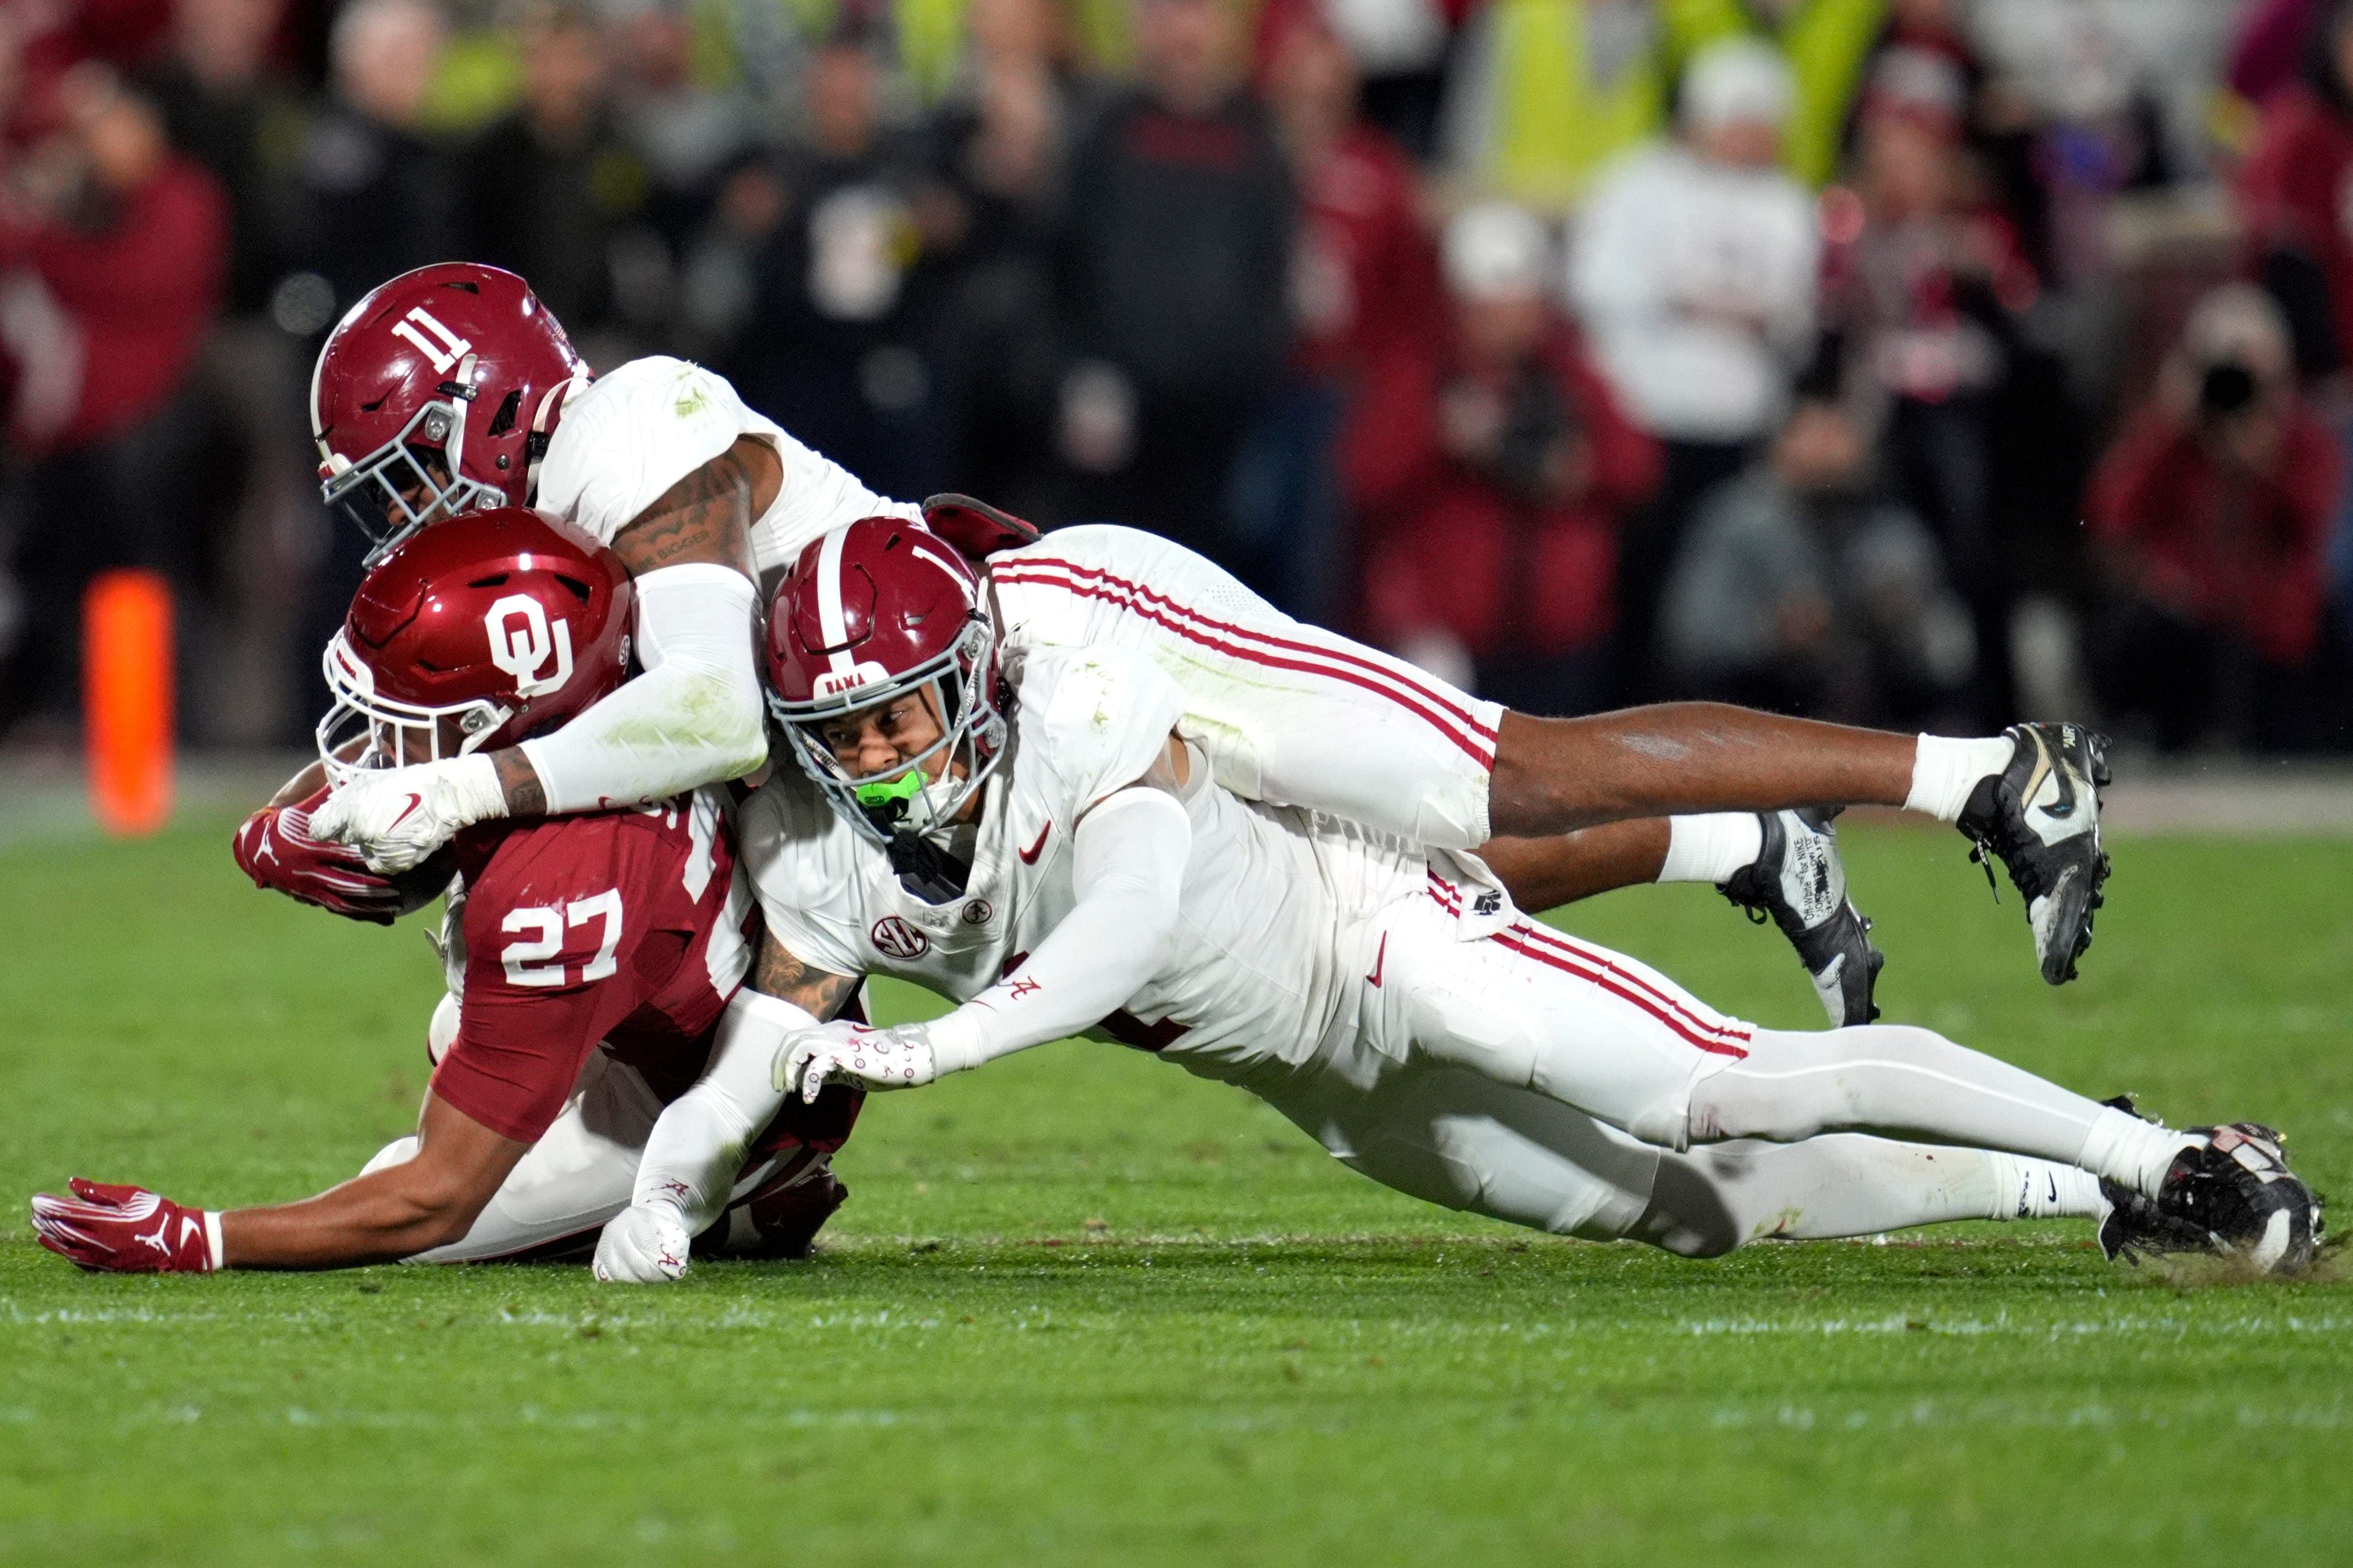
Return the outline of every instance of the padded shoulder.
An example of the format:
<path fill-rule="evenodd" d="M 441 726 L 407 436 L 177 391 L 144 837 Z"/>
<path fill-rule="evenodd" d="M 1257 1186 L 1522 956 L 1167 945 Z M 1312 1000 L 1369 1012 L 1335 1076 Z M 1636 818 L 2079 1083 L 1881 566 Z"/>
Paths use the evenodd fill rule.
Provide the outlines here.
<path fill-rule="evenodd" d="M 1020 664 L 1015 720 L 1018 765 L 1052 773 L 1060 807 L 1074 816 L 1107 795 L 1137 782 L 1155 763 L 1186 710 L 1186 698 L 1175 681 L 1142 653 L 1116 647 L 1041 647 L 1029 652 Z"/>
<path fill-rule="evenodd" d="M 724 378 L 697 364 L 667 356 L 648 356 L 625 364 L 600 377 L 565 409 L 541 465 L 536 489 L 537 505 L 570 519 L 607 544 L 685 476 L 726 451 L 741 435 L 766 426 L 750 411 Z"/>

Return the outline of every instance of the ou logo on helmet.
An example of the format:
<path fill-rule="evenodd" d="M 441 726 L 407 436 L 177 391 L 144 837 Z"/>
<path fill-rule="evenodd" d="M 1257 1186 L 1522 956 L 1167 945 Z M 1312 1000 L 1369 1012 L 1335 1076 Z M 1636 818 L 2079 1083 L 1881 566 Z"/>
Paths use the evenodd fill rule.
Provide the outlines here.
<path fill-rule="evenodd" d="M 543 605 L 530 595 L 515 594 L 501 597 L 490 607 L 485 618 L 492 664 L 515 679 L 517 697 L 533 698 L 561 690 L 573 673 L 573 657 L 568 621 L 559 617 L 551 624 Z M 540 670 L 553 657 L 553 670 L 543 677 Z"/>

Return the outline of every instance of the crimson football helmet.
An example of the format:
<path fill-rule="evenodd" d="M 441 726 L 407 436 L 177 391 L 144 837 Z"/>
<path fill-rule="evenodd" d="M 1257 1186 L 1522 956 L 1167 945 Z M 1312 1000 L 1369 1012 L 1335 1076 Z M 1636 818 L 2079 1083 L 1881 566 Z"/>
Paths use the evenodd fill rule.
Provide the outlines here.
<path fill-rule="evenodd" d="M 334 701 L 316 730 L 319 749 L 331 783 L 339 785 L 363 768 L 406 765 L 509 744 L 563 723 L 620 685 L 627 677 L 635 588 L 617 555 L 566 522 L 523 508 L 503 508 L 468 514 L 417 533 L 387 553 L 363 581 L 344 623 L 326 648 L 322 668 Z"/>
<path fill-rule="evenodd" d="M 561 326 L 518 275 L 484 265 L 447 262 L 409 271 L 372 290 L 343 317 L 321 350 L 311 385 L 311 416 L 325 497 L 375 541 L 371 564 L 427 521 L 486 507 L 529 503 L 537 465 L 566 398 L 586 384 L 589 374 Z"/>
<path fill-rule="evenodd" d="M 972 570 L 961 554 L 918 524 L 892 517 L 869 517 L 830 531 L 807 546 L 776 587 L 767 620 L 765 648 L 769 705 L 804 769 L 848 819 L 868 837 L 887 844 L 898 832 L 923 834 L 949 826 L 1001 760 L 1006 726 L 999 701 L 995 629 Z M 846 771 L 820 733 L 824 722 L 920 690 L 928 692 L 942 737 L 913 761 L 869 776 Z M 929 778 L 932 758 L 944 756 L 937 779 Z"/>

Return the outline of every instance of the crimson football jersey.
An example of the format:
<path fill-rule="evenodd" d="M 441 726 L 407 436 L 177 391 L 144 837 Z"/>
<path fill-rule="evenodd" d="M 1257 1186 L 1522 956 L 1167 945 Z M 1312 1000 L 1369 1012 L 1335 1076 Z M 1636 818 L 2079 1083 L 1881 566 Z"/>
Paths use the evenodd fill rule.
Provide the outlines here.
<path fill-rule="evenodd" d="M 605 1042 L 667 1100 L 691 1083 L 706 1058 L 710 1033 L 750 965 L 745 929 L 754 903 L 739 879 L 723 786 L 712 786 L 647 808 L 485 826 L 461 833 L 443 934 L 449 984 L 461 1004 L 458 1034 L 432 1076 L 433 1091 L 468 1116 L 511 1140 L 536 1142 L 561 1111 L 590 1052 Z"/>

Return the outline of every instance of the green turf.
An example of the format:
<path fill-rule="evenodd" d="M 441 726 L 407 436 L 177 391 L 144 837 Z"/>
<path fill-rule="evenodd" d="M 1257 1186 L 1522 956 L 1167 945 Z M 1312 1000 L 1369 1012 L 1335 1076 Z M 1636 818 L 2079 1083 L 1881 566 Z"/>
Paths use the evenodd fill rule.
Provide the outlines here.
<path fill-rule="evenodd" d="M 921 1093 L 878 1099 L 840 1166 L 856 1193 L 812 1264 L 710 1267 L 659 1294 L 596 1286 L 580 1268 L 380 1269 L 325 1277 L 85 1279 L 31 1244 L 21 1203 L 71 1173 L 142 1182 L 210 1205 L 296 1196 L 346 1173 L 412 1120 L 437 971 L 415 921 L 388 932 L 334 921 L 251 890 L 214 828 L 136 846 L 53 844 L 0 850 L 0 1098 L 12 1109 L 1 1162 L 0 1563 L 566 1563 L 687 1557 L 849 1563 L 1672 1562 L 1725 1552 L 1743 1561 L 2121 1563 L 2254 1549 L 2293 1563 L 2353 1559 L 2353 1286 L 2179 1285 L 2103 1265 L 2079 1228 L 1978 1226 L 1874 1245 L 1764 1246 L 1715 1264 L 1546 1239 L 1416 1205 L 1345 1173 L 1254 1100 L 1111 1047 L 1060 1046 Z M 2217 1113 L 2278 1121 L 2317 1184 L 2353 1190 L 2352 845 L 2127 842 L 2084 981 L 2055 994 L 2035 980 L 2015 902 L 1995 909 L 1950 836 L 1879 832 L 1852 837 L 1856 886 L 1891 954 L 1886 1005 L 2095 1092 L 2131 1089 L 2179 1121 Z M 1632 892 L 1571 912 L 1567 924 L 1656 962 L 1720 1005 L 1768 1023 L 1809 1024 L 1814 1005 L 1783 949 L 1702 889 Z"/>

